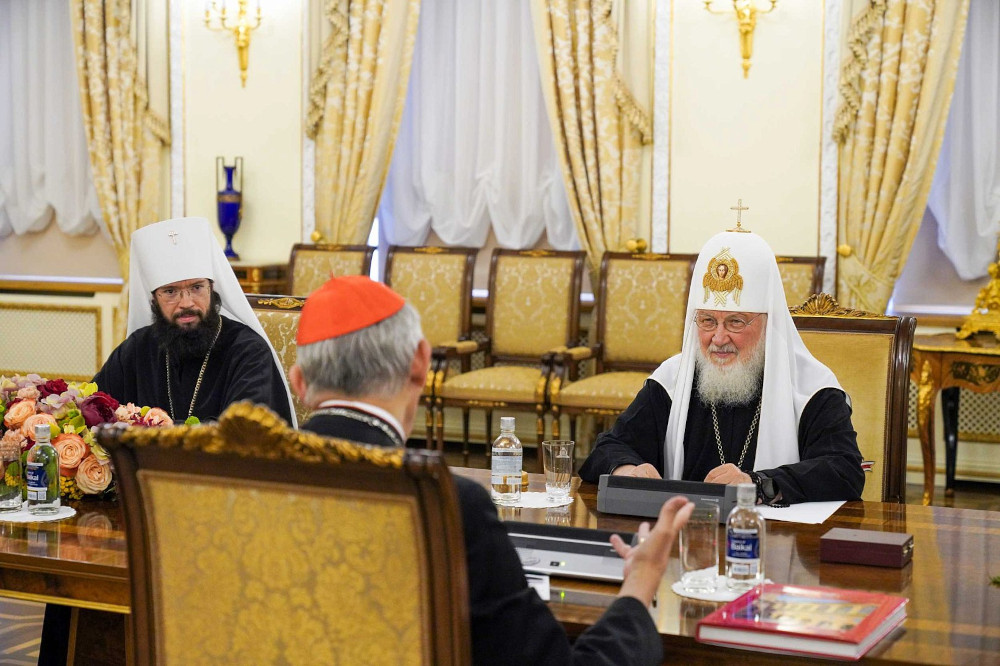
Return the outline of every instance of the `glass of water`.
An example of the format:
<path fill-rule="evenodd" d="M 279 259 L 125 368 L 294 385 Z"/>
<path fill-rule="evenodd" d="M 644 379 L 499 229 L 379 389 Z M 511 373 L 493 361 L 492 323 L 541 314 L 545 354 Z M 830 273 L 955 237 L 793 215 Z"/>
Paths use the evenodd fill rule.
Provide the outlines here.
<path fill-rule="evenodd" d="M 568 497 L 570 492 L 575 442 L 570 440 L 550 440 L 542 442 L 543 464 L 547 497 L 552 500 L 562 500 Z"/>
<path fill-rule="evenodd" d="M 8 512 L 19 511 L 22 506 L 22 490 L 23 478 L 21 466 L 20 447 L 11 443 L 0 444 L 0 512 Z"/>
<path fill-rule="evenodd" d="M 720 509 L 718 505 L 697 505 L 691 515 L 687 523 L 681 530 L 680 538 L 681 582 L 685 591 L 693 593 L 707 593 L 715 591 L 719 572 L 719 542 L 718 538 Z"/>

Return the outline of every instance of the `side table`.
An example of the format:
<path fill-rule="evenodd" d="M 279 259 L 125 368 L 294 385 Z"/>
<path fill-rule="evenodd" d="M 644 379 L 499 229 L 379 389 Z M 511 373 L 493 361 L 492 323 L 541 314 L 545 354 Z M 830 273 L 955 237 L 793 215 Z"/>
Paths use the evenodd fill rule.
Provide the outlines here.
<path fill-rule="evenodd" d="M 947 389 L 956 389 L 943 392 L 944 414 L 946 431 L 946 494 L 953 492 L 957 443 L 957 388 L 964 388 L 977 393 L 985 393 L 1000 390 L 1000 344 L 992 334 L 980 334 L 965 340 L 958 339 L 951 332 L 933 335 L 918 335 L 914 337 L 912 356 L 911 378 L 918 386 L 917 411 L 918 429 L 922 452 L 924 475 L 923 505 L 930 505 L 933 499 L 935 468 L 934 407 L 938 392 Z"/>
<path fill-rule="evenodd" d="M 230 264 L 244 293 L 269 294 L 284 294 L 287 290 L 287 281 L 288 265 L 279 263 L 267 264 L 252 263 L 239 261 L 231 261 Z"/>

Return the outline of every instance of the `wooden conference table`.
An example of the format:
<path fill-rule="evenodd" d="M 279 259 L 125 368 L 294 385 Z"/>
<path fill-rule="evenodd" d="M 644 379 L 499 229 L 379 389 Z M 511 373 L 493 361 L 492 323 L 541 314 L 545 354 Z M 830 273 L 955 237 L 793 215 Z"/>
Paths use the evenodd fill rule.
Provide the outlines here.
<path fill-rule="evenodd" d="M 765 558 L 766 575 L 776 582 L 863 588 L 909 597 L 906 623 L 868 653 L 869 663 L 952 664 L 1000 664 L 1000 588 L 990 585 L 990 577 L 1000 575 L 1000 512 L 875 503 L 850 502 L 820 526 L 769 521 Z M 63 522 L 20 525 L 0 522 L 0 596 L 57 603 L 99 611 L 90 615 L 115 618 L 121 628 L 130 607 L 126 547 L 120 507 L 113 503 L 86 502 L 76 504 L 78 515 Z M 676 545 L 653 612 L 663 640 L 667 662 L 719 664 L 738 659 L 742 663 L 774 663 L 780 658 L 762 653 L 730 650 L 697 643 L 693 637 L 696 623 L 718 605 L 679 598 L 668 587 L 679 577 Z M 908 532 L 914 535 L 914 561 L 902 570 L 819 562 L 819 537 L 832 527 Z M 502 518 L 600 529 L 634 531 L 639 520 L 599 513 L 596 509 L 596 487 L 574 478 L 574 503 L 559 509 L 501 509 Z M 615 585 L 553 578 L 550 607 L 571 635 L 577 635 L 598 618 L 617 592 Z M 453 468 L 452 472 L 487 484 L 488 470 Z M 531 490 L 543 490 L 544 481 L 541 475 L 531 474 Z M 781 663 L 807 662 L 782 656 Z"/>

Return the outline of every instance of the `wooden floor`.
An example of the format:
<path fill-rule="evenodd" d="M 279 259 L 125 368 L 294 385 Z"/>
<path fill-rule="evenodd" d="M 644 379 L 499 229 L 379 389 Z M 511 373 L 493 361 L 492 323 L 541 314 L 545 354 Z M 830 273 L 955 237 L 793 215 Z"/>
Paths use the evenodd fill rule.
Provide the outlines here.
<path fill-rule="evenodd" d="M 1000 483 L 985 483 L 966 481 L 957 481 L 954 498 L 945 498 L 943 485 L 935 488 L 934 506 L 945 506 L 959 508 L 1000 511 Z M 461 454 L 461 443 L 446 443 L 445 454 L 449 465 L 482 468 L 488 468 L 488 460 L 482 445 L 472 445 L 468 460 Z M 918 484 L 906 484 L 906 504 L 921 504 L 923 487 Z M 529 446 L 524 457 L 524 468 L 529 472 L 540 472 L 534 448 Z M 423 442 L 411 440 L 410 445 L 423 446 Z"/>

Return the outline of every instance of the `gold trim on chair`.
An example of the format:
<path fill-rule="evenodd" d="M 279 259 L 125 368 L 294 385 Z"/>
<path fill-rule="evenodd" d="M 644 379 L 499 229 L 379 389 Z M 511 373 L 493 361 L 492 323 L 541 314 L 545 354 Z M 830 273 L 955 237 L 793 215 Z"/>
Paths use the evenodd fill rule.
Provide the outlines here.
<path fill-rule="evenodd" d="M 825 293 L 811 295 L 803 304 L 789 307 L 789 312 L 793 315 L 824 316 L 832 316 L 871 319 L 889 319 L 893 317 L 855 309 L 843 307 L 831 296 Z"/>

